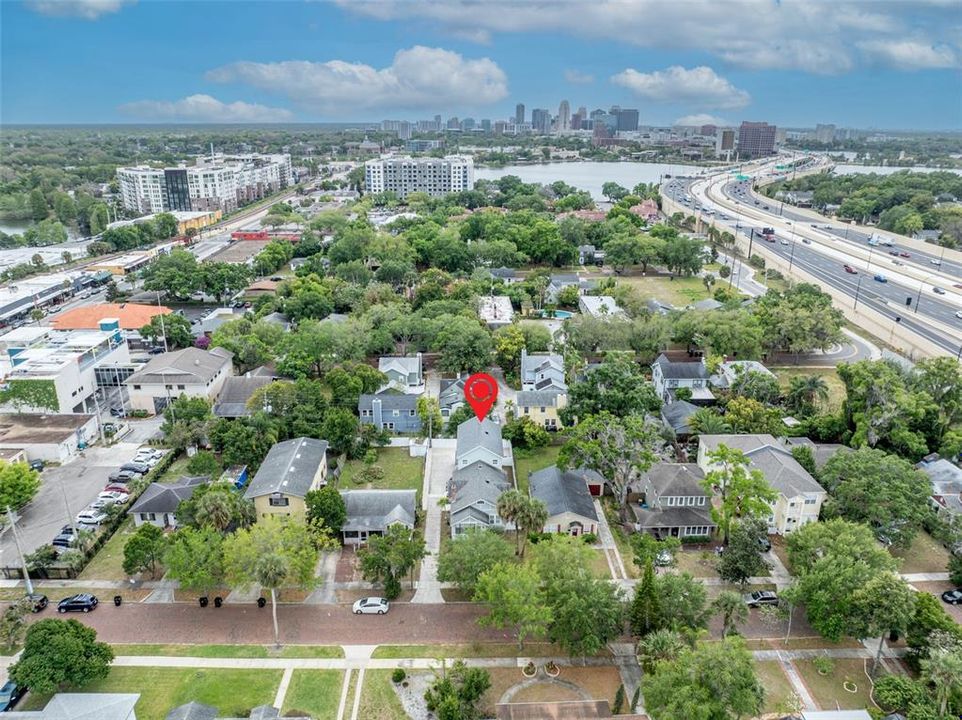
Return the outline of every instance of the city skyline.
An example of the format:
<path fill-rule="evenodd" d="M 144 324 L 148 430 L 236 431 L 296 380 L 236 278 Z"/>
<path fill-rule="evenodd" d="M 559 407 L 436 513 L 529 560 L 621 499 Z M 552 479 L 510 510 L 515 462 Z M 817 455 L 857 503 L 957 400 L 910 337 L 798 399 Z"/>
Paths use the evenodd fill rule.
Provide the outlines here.
<path fill-rule="evenodd" d="M 811 127 L 819 123 L 861 128 L 937 130 L 962 130 L 961 49 L 952 32 L 951 5 L 936 3 L 843 3 L 814 8 L 793 2 L 744 2 L 691 6 L 684 18 L 668 5 L 649 2 L 601 2 L 583 10 L 581 22 L 575 22 L 571 3 L 538 6 L 538 13 L 508 3 L 489 13 L 463 3 L 249 3 L 227 16 L 222 3 L 109 0 L 3 2 L 2 123 L 376 122 L 386 117 L 413 120 L 435 115 L 499 119 L 514 118 L 517 103 L 558 114 L 561 99 L 590 110 L 615 105 L 638 109 L 640 125 L 705 124 L 736 126 L 743 120 L 765 120 L 780 126 Z M 198 32 L 190 28 L 218 28 L 197 36 L 187 52 L 170 39 Z M 143 52 L 159 42 L 170 47 Z"/>

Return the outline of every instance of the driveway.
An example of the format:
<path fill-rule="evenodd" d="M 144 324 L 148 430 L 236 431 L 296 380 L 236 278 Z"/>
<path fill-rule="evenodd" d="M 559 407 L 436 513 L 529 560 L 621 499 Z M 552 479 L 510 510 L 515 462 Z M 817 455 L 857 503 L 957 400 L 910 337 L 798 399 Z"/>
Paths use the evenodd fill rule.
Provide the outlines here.
<path fill-rule="evenodd" d="M 24 553 L 28 554 L 51 541 L 64 524 L 68 524 L 75 515 L 94 499 L 107 483 L 108 476 L 134 457 L 141 443 L 122 442 L 108 448 L 96 446 L 87 449 L 84 453 L 63 466 L 47 468 L 41 475 L 41 487 L 32 502 L 21 511 L 18 526 Z M 7 566 L 20 563 L 11 533 L 5 532 L 0 543 L 0 564 Z"/>
<path fill-rule="evenodd" d="M 426 493 L 422 501 L 426 508 L 424 533 L 426 549 L 428 554 L 422 561 L 417 591 L 412 602 L 436 604 L 444 602 L 437 579 L 437 562 L 441 540 L 442 510 L 438 503 L 439 499 L 447 494 L 447 484 L 453 473 L 455 464 L 455 449 L 451 440 L 446 441 L 436 441 L 428 451 L 429 455 L 426 465 Z"/>

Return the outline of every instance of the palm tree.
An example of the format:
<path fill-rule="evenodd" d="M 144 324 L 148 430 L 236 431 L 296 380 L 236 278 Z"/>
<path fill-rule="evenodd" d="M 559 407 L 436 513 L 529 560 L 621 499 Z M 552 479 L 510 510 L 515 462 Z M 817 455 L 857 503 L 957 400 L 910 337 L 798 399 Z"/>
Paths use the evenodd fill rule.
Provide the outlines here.
<path fill-rule="evenodd" d="M 286 558 L 276 553 L 271 553 L 261 557 L 257 564 L 255 571 L 257 581 L 261 586 L 269 589 L 271 593 L 272 614 L 275 646 L 279 646 L 279 628 L 278 630 L 276 591 L 286 579 L 289 569 Z"/>
<path fill-rule="evenodd" d="M 749 615 L 747 607 L 741 595 L 733 591 L 727 590 L 721 592 L 713 603 L 713 607 L 717 613 L 721 615 L 723 620 L 723 638 L 736 629 L 737 625 L 746 621 Z"/>
<path fill-rule="evenodd" d="M 712 287 L 716 281 L 715 275 L 711 273 L 707 273 L 702 277 L 702 281 L 706 289 L 706 291 L 710 292 Z"/>
<path fill-rule="evenodd" d="M 825 402 L 829 396 L 828 385 L 820 375 L 813 375 L 792 378 L 786 397 L 786 402 L 793 411 L 803 415 L 814 411 L 818 402 Z"/>
<path fill-rule="evenodd" d="M 525 498 L 525 501 L 517 518 L 518 530 L 522 533 L 519 556 L 524 557 L 528 534 L 536 532 L 542 532 L 549 516 L 546 505 L 540 500 L 532 498 Z"/>
<path fill-rule="evenodd" d="M 929 658 L 921 661 L 922 673 L 927 682 L 934 686 L 940 717 L 945 717 L 949 698 L 962 687 L 962 651 L 940 648 L 931 652 Z"/>
<path fill-rule="evenodd" d="M 699 435 L 714 434 L 723 434 L 731 432 L 731 426 L 718 414 L 710 408 L 700 408 L 690 416 L 688 422 L 693 434 Z"/>
<path fill-rule="evenodd" d="M 681 634 L 671 629 L 661 629 L 648 634 L 639 642 L 638 651 L 643 669 L 645 673 L 653 673 L 658 661 L 670 661 L 676 658 L 686 646 L 685 642 Z"/>
<path fill-rule="evenodd" d="M 206 492 L 198 503 L 196 510 L 196 520 L 200 526 L 209 526 L 222 533 L 226 531 L 232 522 L 234 509 L 231 497 L 226 492 Z"/>
<path fill-rule="evenodd" d="M 520 555 L 521 551 L 521 537 L 522 531 L 518 523 L 526 498 L 520 491 L 512 489 L 505 492 L 500 495 L 498 499 L 496 508 L 499 515 L 505 523 L 512 523 L 516 525 L 516 555 Z"/>

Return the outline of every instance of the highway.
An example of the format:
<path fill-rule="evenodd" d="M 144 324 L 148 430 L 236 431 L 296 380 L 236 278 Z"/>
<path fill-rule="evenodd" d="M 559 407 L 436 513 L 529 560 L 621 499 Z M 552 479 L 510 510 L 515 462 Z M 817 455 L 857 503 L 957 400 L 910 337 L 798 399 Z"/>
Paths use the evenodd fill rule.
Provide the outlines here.
<path fill-rule="evenodd" d="M 941 268 L 928 263 L 925 256 L 915 252 L 885 247 L 873 248 L 852 238 L 848 242 L 823 228 L 824 222 L 814 229 L 806 216 L 804 222 L 786 215 L 779 216 L 775 204 L 761 199 L 757 207 L 750 192 L 750 181 L 736 181 L 725 175 L 716 175 L 709 178 L 674 178 L 663 185 L 663 193 L 692 210 L 692 214 L 700 214 L 703 221 L 737 232 L 753 243 L 764 243 L 766 249 L 806 271 L 818 280 L 850 296 L 853 308 L 856 304 L 870 307 L 896 323 L 931 341 L 950 355 L 957 356 L 962 350 L 962 318 L 956 316 L 962 309 L 962 277 L 955 274 L 955 264 L 944 263 Z M 765 242 L 760 236 L 763 227 L 775 227 L 775 243 Z M 892 257 L 888 252 L 909 252 L 914 258 Z M 876 281 L 876 275 L 885 278 L 886 282 Z M 934 288 L 939 288 L 944 294 L 937 294 Z"/>

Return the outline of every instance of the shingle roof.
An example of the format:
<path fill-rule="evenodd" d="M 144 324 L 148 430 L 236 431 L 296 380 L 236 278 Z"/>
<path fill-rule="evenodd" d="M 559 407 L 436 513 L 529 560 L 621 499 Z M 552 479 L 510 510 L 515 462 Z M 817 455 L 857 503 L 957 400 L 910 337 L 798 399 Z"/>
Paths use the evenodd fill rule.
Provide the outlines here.
<path fill-rule="evenodd" d="M 305 497 L 322 462 L 326 462 L 327 441 L 301 437 L 274 444 L 245 492 L 245 499 L 276 493 L 297 497 Z"/>
<path fill-rule="evenodd" d="M 127 378 L 126 384 L 190 384 L 205 383 L 211 380 L 223 366 L 234 358 L 232 353 L 220 347 L 207 351 L 196 348 L 188 348 L 155 356 L 142 368 Z"/>
<path fill-rule="evenodd" d="M 439 403 L 440 407 L 450 407 L 464 402 L 464 386 L 467 378 L 461 378 L 457 379 L 442 379 L 440 383 L 440 388 Z"/>
<path fill-rule="evenodd" d="M 196 488 L 210 480 L 209 476 L 196 476 L 192 477 L 183 477 L 174 483 L 151 483 L 128 510 L 128 514 L 149 513 L 174 513 L 181 501 L 191 497 Z"/>
<path fill-rule="evenodd" d="M 166 720 L 216 720 L 219 714 L 217 708 L 199 703 L 195 701 L 176 707 L 166 715 Z"/>
<path fill-rule="evenodd" d="M 475 418 L 470 418 L 459 425 L 457 431 L 456 457 L 460 457 L 477 447 L 482 447 L 499 456 L 503 456 L 503 444 L 501 426 L 486 417 L 482 423 Z"/>
<path fill-rule="evenodd" d="M 128 302 L 120 304 L 116 303 L 100 303 L 82 306 L 59 314 L 50 320 L 50 325 L 55 328 L 64 330 L 79 329 L 99 329 L 99 321 L 110 318 L 119 320 L 121 329 L 128 330 L 138 330 L 149 323 L 154 316 L 162 314 L 166 315 L 172 312 L 170 308 L 153 305 L 146 305 Z"/>
<path fill-rule="evenodd" d="M 379 358 L 378 368 L 380 372 L 385 373 L 391 370 L 403 374 L 419 374 L 421 359 L 417 357 L 389 356 L 384 356 Z"/>
<path fill-rule="evenodd" d="M 548 509 L 549 517 L 568 512 L 598 521 L 593 500 L 588 490 L 584 475 L 587 469 L 562 472 L 557 466 L 551 466 L 530 474 L 528 478 L 531 496 L 544 502 Z"/>
<path fill-rule="evenodd" d="M 476 475 L 467 479 L 456 492 L 451 505 L 452 516 L 456 514 L 461 510 L 481 500 L 485 500 L 495 506 L 498 499 L 503 492 L 510 487 L 506 478 L 502 475 L 501 481 L 496 481 Z"/>
<path fill-rule="evenodd" d="M 703 508 L 692 506 L 676 507 L 666 507 L 660 510 L 645 508 L 636 503 L 632 503 L 629 507 L 641 527 L 645 529 L 652 528 L 690 527 L 706 526 L 714 528 L 715 524 L 710 515 L 710 510 L 707 506 Z"/>
<path fill-rule="evenodd" d="M 686 435 L 691 433 L 691 429 L 688 423 L 690 416 L 700 408 L 684 400 L 676 400 L 661 407 L 661 416 L 676 434 Z"/>
<path fill-rule="evenodd" d="M 377 394 L 364 394 L 359 397 L 358 406 L 359 411 L 365 409 L 369 410 L 372 409 L 374 400 L 380 400 L 382 411 L 401 410 L 407 411 L 416 410 L 418 397 L 417 395 L 384 392 Z"/>
<path fill-rule="evenodd" d="M 676 362 L 669 360 L 663 353 L 655 360 L 655 364 L 660 366 L 663 377 L 667 379 L 707 379 L 709 375 L 708 371 L 703 362 L 699 361 L 683 362 Z"/>
<path fill-rule="evenodd" d="M 502 471 L 480 460 L 478 460 L 463 468 L 455 470 L 452 475 L 451 482 L 451 489 L 454 494 L 461 486 L 474 479 L 479 479 L 494 483 L 501 483 L 508 485 L 507 477 Z"/>
<path fill-rule="evenodd" d="M 647 475 L 652 485 L 660 495 L 681 496 L 708 496 L 707 492 L 702 488 L 701 483 L 704 477 L 704 472 L 697 464 L 681 463 L 659 463 L 654 465 L 648 470 Z"/>
<path fill-rule="evenodd" d="M 345 502 L 347 517 L 341 531 L 383 530 L 393 521 L 413 526 L 415 521 L 416 503 L 416 490 L 358 490 L 340 491 Z"/>
<path fill-rule="evenodd" d="M 37 720 L 126 720 L 130 717 L 139 698 L 140 694 L 102 693 L 58 693 L 51 698 L 41 713 L 9 713 L 8 717 L 15 718 L 19 716 L 39 718 Z"/>
<path fill-rule="evenodd" d="M 516 407 L 555 407 L 558 403 L 559 398 L 565 395 L 564 391 L 559 388 L 554 390 L 524 391 L 519 391 L 516 396 Z"/>
<path fill-rule="evenodd" d="M 505 267 L 496 268 L 490 269 L 490 272 L 493 277 L 505 279 L 514 279 L 518 274 L 516 269 Z"/>
<path fill-rule="evenodd" d="M 227 378 L 213 408 L 213 414 L 218 417 L 236 418 L 250 416 L 251 412 L 247 407 L 247 403 L 255 392 L 260 388 L 270 384 L 274 378 L 267 376 L 260 375 L 256 376 L 231 376 Z"/>
<path fill-rule="evenodd" d="M 751 462 L 752 466 L 762 471 L 770 485 L 788 498 L 795 497 L 801 494 L 824 492 L 824 488 L 768 433 L 755 435 L 701 435 L 700 442 L 706 443 L 707 449 L 713 449 L 724 443 L 727 447 L 740 449 Z"/>

